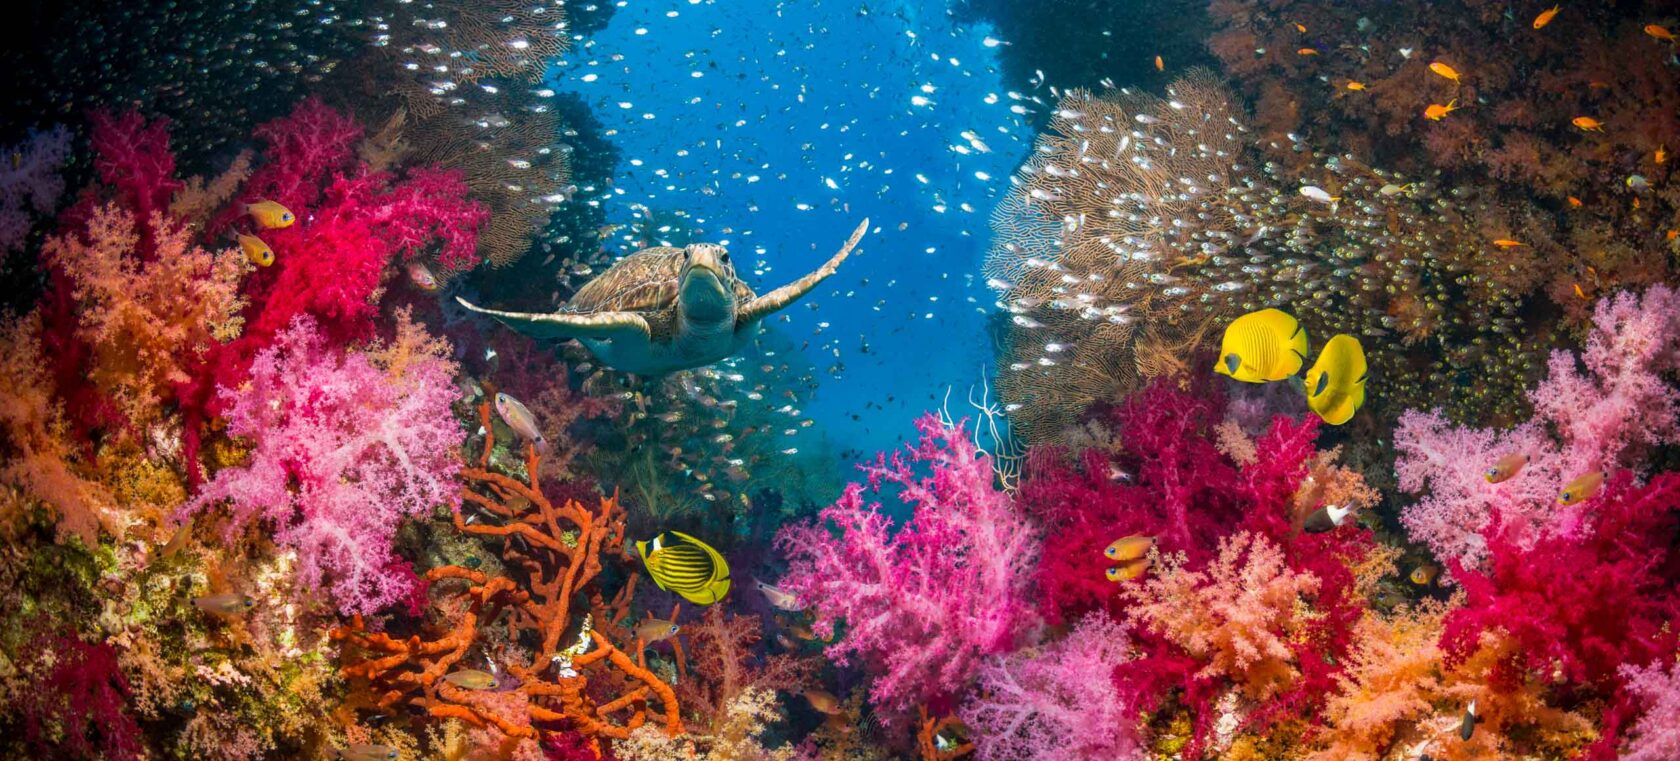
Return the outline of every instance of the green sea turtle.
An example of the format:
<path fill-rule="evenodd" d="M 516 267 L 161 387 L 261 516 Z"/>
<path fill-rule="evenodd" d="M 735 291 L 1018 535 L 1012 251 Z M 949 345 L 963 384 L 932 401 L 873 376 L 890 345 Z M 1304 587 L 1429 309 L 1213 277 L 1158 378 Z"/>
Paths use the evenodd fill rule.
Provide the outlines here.
<path fill-rule="evenodd" d="M 834 257 L 809 274 L 759 297 L 736 276 L 726 248 L 712 244 L 647 248 L 627 256 L 579 289 L 565 306 L 550 315 L 484 309 L 457 297 L 464 308 L 493 317 L 519 332 L 540 339 L 577 339 L 603 364 L 635 374 L 656 375 L 708 365 L 736 353 L 756 336 L 763 319 L 795 302 L 836 271 L 867 230 L 869 222 L 865 218 Z"/>

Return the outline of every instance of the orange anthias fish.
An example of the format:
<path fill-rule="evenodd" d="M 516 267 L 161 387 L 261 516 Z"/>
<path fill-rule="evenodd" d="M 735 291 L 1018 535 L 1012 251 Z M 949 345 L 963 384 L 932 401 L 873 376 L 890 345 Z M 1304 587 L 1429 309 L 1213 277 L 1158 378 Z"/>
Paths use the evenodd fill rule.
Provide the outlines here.
<path fill-rule="evenodd" d="M 1157 71 L 1164 71 L 1164 62 L 1161 56 L 1157 55 L 1154 59 L 1154 64 Z"/>
<path fill-rule="evenodd" d="M 1349 81 L 1346 85 L 1346 89 L 1353 91 L 1363 91 L 1367 88 L 1364 83 L 1356 81 Z"/>
<path fill-rule="evenodd" d="M 1567 197 L 1567 200 L 1571 207 L 1575 208 L 1579 208 L 1583 206 L 1583 202 L 1577 197 L 1572 195 Z"/>
<path fill-rule="evenodd" d="M 1539 14 L 1533 21 L 1533 28 L 1538 30 L 1549 24 L 1560 11 L 1560 6 L 1554 6 L 1554 7 Z"/>
<path fill-rule="evenodd" d="M 1596 495 L 1603 485 L 1607 474 L 1602 471 L 1592 471 L 1578 477 L 1565 486 L 1556 499 L 1559 504 L 1567 506 L 1577 504 Z"/>
<path fill-rule="evenodd" d="M 1668 156 L 1665 145 L 1659 145 L 1659 148 L 1653 153 L 1654 164 L 1661 165 L 1665 163 Z"/>
<path fill-rule="evenodd" d="M 1436 61 L 1429 64 L 1429 70 L 1438 75 L 1452 81 L 1456 84 L 1460 84 L 1460 75 L 1454 68 L 1440 61 Z"/>
<path fill-rule="evenodd" d="M 1318 55 L 1318 50 L 1311 48 L 1301 48 L 1297 50 L 1298 55 L 1307 56 L 1314 56 Z"/>
<path fill-rule="evenodd" d="M 1428 119 L 1436 121 L 1440 121 L 1447 115 L 1456 110 L 1457 110 L 1455 98 L 1445 105 L 1437 104 L 1431 104 L 1425 109 L 1424 116 Z"/>
<path fill-rule="evenodd" d="M 1530 457 L 1525 453 L 1514 453 L 1503 456 L 1484 472 L 1484 478 L 1491 484 L 1501 483 L 1515 476 L 1529 461 Z"/>
<path fill-rule="evenodd" d="M 1509 239 L 1496 239 L 1492 241 L 1493 245 L 1506 249 L 1511 248 L 1525 246 L 1526 244 L 1520 241 Z"/>
<path fill-rule="evenodd" d="M 1603 123 L 1593 117 L 1585 116 L 1580 116 L 1572 119 L 1571 123 L 1578 128 L 1584 131 L 1596 131 L 1603 132 Z"/>
<path fill-rule="evenodd" d="M 1656 39 L 1672 43 L 1676 42 L 1676 37 L 1672 31 L 1663 26 L 1655 24 L 1648 24 L 1643 29 L 1646 34 Z"/>
<path fill-rule="evenodd" d="M 1294 25 L 1300 33 L 1306 33 L 1307 29 L 1304 25 L 1297 22 Z"/>

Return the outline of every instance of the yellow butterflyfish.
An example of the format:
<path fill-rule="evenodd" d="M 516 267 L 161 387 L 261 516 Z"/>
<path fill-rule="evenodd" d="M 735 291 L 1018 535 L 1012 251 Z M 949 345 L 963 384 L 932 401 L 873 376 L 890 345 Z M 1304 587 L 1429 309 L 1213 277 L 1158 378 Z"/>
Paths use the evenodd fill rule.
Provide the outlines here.
<path fill-rule="evenodd" d="M 656 536 L 651 542 L 644 540 L 636 542 L 636 547 L 653 580 L 660 588 L 675 592 L 696 605 L 708 605 L 718 602 L 728 593 L 731 583 L 728 562 L 714 549 L 700 540 L 681 532 L 672 531 Z"/>
<path fill-rule="evenodd" d="M 1367 365 L 1362 347 L 1357 339 L 1345 334 L 1338 334 L 1328 341 L 1306 376 L 1306 387 L 1309 407 L 1331 425 L 1345 424 L 1364 403 Z"/>
<path fill-rule="evenodd" d="M 1298 373 L 1309 349 L 1307 333 L 1295 317 L 1278 309 L 1265 309 L 1246 314 L 1233 321 L 1225 330 L 1219 360 L 1214 371 L 1243 382 L 1260 383 L 1283 380 Z"/>

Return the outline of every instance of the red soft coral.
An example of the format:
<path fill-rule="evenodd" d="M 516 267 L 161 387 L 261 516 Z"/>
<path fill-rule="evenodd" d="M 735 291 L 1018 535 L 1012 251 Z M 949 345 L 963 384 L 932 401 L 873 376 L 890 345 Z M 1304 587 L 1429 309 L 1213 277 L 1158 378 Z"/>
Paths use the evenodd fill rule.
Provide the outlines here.
<path fill-rule="evenodd" d="M 1079 455 L 1079 468 L 1069 467 L 1056 452 L 1035 451 L 1017 497 L 1022 506 L 1045 523 L 1048 535 L 1036 576 L 1041 592 L 1041 611 L 1051 622 L 1073 619 L 1098 608 L 1117 616 L 1123 612 L 1112 583 L 1106 580 L 1102 550 L 1117 538 L 1134 534 L 1153 536 L 1164 551 L 1185 553 L 1193 560 L 1207 559 L 1221 534 L 1243 518 L 1237 471 L 1208 438 L 1220 411 L 1220 401 L 1206 394 L 1187 394 L 1166 383 L 1157 383 L 1134 395 L 1112 414 L 1125 452 L 1107 453 L 1089 448 Z"/>
<path fill-rule="evenodd" d="M 122 673 L 115 652 L 108 643 L 88 644 L 75 637 L 56 633 L 41 633 L 25 651 L 34 655 L 36 660 L 22 665 L 35 689 L 16 691 L 14 704 L 10 708 L 21 721 L 26 739 L 43 758 L 102 758 L 114 761 L 145 758 L 140 726 L 129 713 L 130 688 Z"/>
<path fill-rule="evenodd" d="M 1465 604 L 1447 617 L 1442 643 L 1449 656 L 1460 660 L 1476 650 L 1482 633 L 1496 630 L 1520 644 L 1504 678 L 1537 677 L 1591 691 L 1617 685 L 1619 668 L 1626 663 L 1646 663 L 1672 652 L 1676 640 L 1667 623 L 1680 615 L 1680 594 L 1675 573 L 1664 566 L 1675 531 L 1672 509 L 1680 500 L 1680 473 L 1661 473 L 1646 486 L 1637 486 L 1625 470 L 1604 488 L 1589 532 L 1584 537 L 1548 536 L 1527 547 L 1510 528 L 1487 530 L 1488 570 L 1478 572 L 1453 564 L 1466 593 Z"/>

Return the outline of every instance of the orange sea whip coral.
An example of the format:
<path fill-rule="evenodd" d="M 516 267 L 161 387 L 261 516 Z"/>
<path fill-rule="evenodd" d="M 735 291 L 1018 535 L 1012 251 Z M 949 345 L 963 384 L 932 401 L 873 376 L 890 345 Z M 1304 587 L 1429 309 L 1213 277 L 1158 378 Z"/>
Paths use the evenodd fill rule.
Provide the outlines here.
<path fill-rule="evenodd" d="M 587 648 L 566 658 L 555 657 L 573 644 L 560 641 L 573 624 L 572 600 L 601 573 L 603 556 L 625 557 L 623 515 L 616 498 L 602 498 L 594 510 L 571 499 L 557 506 L 544 495 L 535 481 L 524 481 L 492 471 L 488 463 L 494 440 L 488 401 L 477 407 L 486 438 L 476 465 L 462 468 L 464 504 L 493 516 L 500 522 L 467 523 L 459 512 L 454 518 L 455 529 L 470 535 L 503 538 L 503 562 L 514 574 L 493 576 L 458 564 L 433 568 L 425 575 L 436 587 L 466 581 L 464 590 L 445 592 L 467 603 L 448 630 L 434 637 L 399 638 L 366 629 L 360 617 L 333 632 L 332 638 L 363 650 L 366 658 L 341 667 L 341 676 L 367 689 L 369 702 L 380 710 L 404 703 L 422 708 L 436 718 L 457 718 L 479 727 L 492 726 L 509 737 L 536 739 L 543 732 L 569 729 L 589 737 L 622 739 L 652 718 L 671 736 L 684 731 L 673 689 L 648 670 L 640 641 L 625 650 L 613 644 L 634 588 L 634 574 L 611 604 L 603 603 L 598 589 L 591 593 L 593 626 L 586 626 Z M 528 663 L 505 663 L 506 672 L 518 681 L 512 690 L 528 700 L 528 722 L 518 721 L 484 699 L 488 694 L 460 689 L 443 680 L 471 650 L 492 623 L 530 634 L 540 641 Z M 586 690 L 592 675 L 621 680 L 633 688 L 608 702 L 597 702 Z M 540 455 L 527 444 L 526 473 L 540 473 Z"/>

